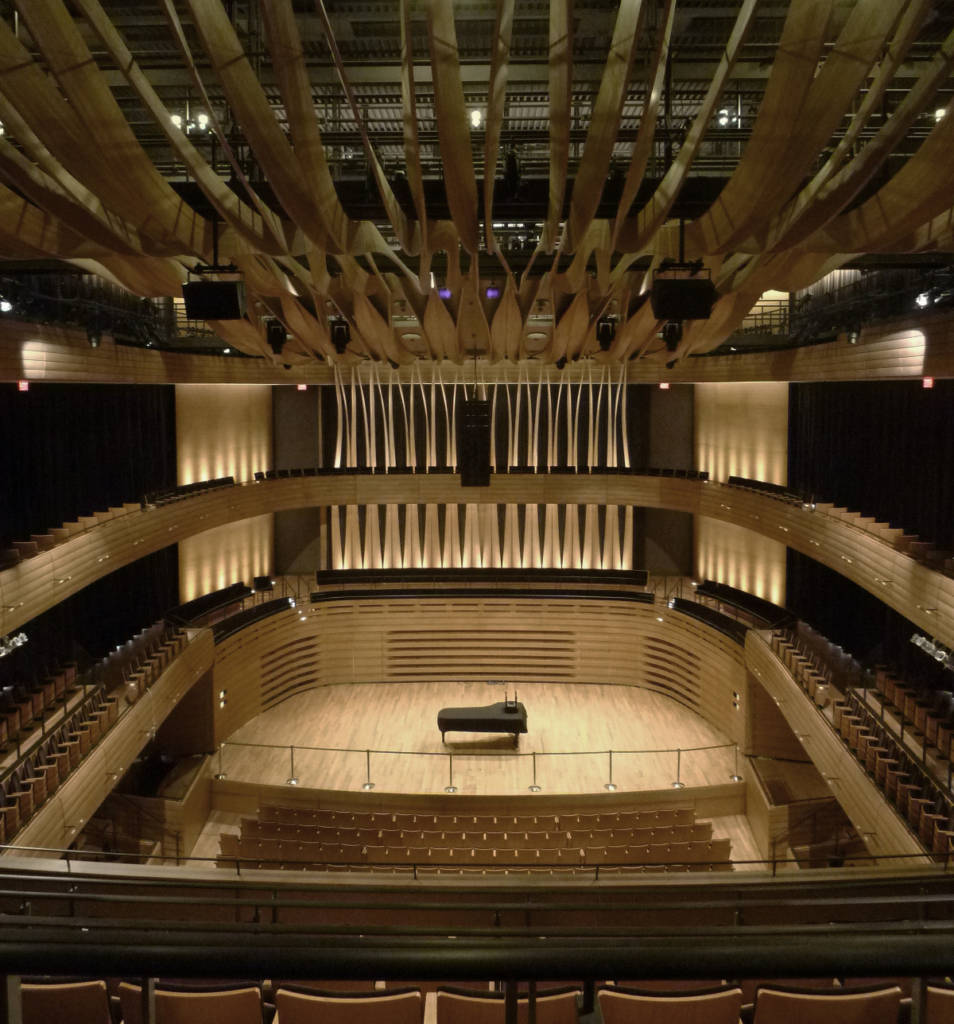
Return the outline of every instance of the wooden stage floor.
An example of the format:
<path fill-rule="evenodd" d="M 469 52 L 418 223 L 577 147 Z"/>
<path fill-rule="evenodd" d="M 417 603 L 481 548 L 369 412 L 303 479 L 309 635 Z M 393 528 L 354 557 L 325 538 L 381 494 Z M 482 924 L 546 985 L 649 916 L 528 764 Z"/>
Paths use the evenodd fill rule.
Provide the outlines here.
<path fill-rule="evenodd" d="M 460 793 L 491 795 L 525 793 L 533 780 L 535 759 L 537 784 L 548 794 L 601 793 L 610 777 L 609 750 L 613 750 L 612 778 L 620 790 L 668 789 L 677 778 L 688 786 L 724 784 L 735 769 L 734 751 L 728 738 L 681 704 L 647 690 L 627 686 L 572 684 L 522 684 L 518 695 L 528 711 L 528 732 L 515 748 L 510 735 L 449 733 L 443 745 L 436 718 L 441 707 L 487 705 L 504 699 L 504 687 L 485 683 L 385 683 L 327 686 L 298 695 L 244 725 L 227 740 L 221 762 L 230 780 L 282 785 L 294 774 L 301 787 L 358 790 L 369 775 L 366 751 L 370 749 L 370 778 L 378 791 L 405 793 L 439 793 L 450 783 L 452 753 L 453 783 Z M 351 748 L 351 753 L 310 748 Z M 290 745 L 295 747 L 292 772 Z"/>

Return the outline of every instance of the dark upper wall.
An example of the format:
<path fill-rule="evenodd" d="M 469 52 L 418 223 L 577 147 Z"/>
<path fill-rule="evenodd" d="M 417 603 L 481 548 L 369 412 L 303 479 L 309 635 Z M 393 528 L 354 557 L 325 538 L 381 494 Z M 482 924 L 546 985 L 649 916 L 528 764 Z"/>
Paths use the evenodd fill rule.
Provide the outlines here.
<path fill-rule="evenodd" d="M 883 382 L 800 384 L 790 386 L 789 427 L 789 484 L 793 490 L 887 521 L 949 550 L 954 548 L 954 380 L 938 380 L 932 389 L 924 389 L 919 382 Z"/>
<path fill-rule="evenodd" d="M 99 510 L 140 498 L 145 492 L 176 484 L 174 387 L 33 383 L 28 392 L 18 392 L 15 385 L 0 386 L 0 547 Z M 0 680 L 44 674 L 60 659 L 94 660 L 154 621 L 178 601 L 178 577 L 175 547 L 170 547 L 111 574 L 24 626 L 30 642 L 10 657 L 0 660 Z"/>
<path fill-rule="evenodd" d="M 79 516 L 138 499 L 146 492 L 176 484 L 174 387 L 32 383 L 27 393 L 18 392 L 15 384 L 0 385 L 0 480 L 4 491 L 0 507 L 0 542 L 24 539 Z"/>

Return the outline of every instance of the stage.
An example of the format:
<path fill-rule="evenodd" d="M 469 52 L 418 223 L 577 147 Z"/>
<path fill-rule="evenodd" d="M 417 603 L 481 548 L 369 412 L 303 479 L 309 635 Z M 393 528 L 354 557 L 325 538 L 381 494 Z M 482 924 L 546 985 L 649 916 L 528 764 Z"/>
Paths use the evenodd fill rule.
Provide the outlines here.
<path fill-rule="evenodd" d="M 524 794 L 532 783 L 535 763 L 537 785 L 547 793 L 583 794 L 603 792 L 610 778 L 620 791 L 669 789 L 677 779 L 688 787 L 722 784 L 735 772 L 735 752 L 728 738 L 678 702 L 637 687 L 593 684 L 520 684 L 519 698 L 528 711 L 528 731 L 515 751 L 511 735 L 452 733 L 442 745 L 436 714 L 443 707 L 488 705 L 503 699 L 505 686 L 482 683 L 390 683 L 328 686 L 300 694 L 247 723 L 230 736 L 222 753 L 222 769 L 230 780 L 282 785 L 294 776 L 301 787 L 358 791 L 369 778 L 377 790 L 395 793 L 442 793 L 452 777 L 458 792 L 483 795 Z"/>

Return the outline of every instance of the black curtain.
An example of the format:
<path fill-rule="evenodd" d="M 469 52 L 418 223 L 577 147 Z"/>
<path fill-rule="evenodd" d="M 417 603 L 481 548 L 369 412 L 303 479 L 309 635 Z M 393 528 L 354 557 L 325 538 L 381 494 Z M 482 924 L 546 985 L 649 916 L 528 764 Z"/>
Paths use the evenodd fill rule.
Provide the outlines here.
<path fill-rule="evenodd" d="M 0 511 L 0 546 L 7 547 L 12 540 L 23 540 L 69 520 L 130 501 L 138 501 L 146 492 L 176 485 L 175 402 L 173 386 L 141 386 L 32 383 L 28 392 L 19 392 L 14 384 L 0 386 L 0 480 L 4 481 Z"/>
<path fill-rule="evenodd" d="M 789 486 L 798 493 L 848 508 L 890 523 L 946 550 L 954 549 L 954 380 L 938 380 L 932 389 L 924 389 L 919 381 L 803 384 L 791 384 L 789 410 Z"/>
<path fill-rule="evenodd" d="M 911 636 L 924 631 L 883 603 L 876 597 L 835 571 L 790 548 L 787 553 L 787 592 L 786 607 L 801 619 L 856 658 L 864 666 L 889 665 L 910 682 L 932 689 L 951 689 L 954 684 L 954 672 L 943 668 L 911 642 Z"/>
<path fill-rule="evenodd" d="M 28 637 L 28 642 L 0 661 L 0 685 L 42 679 L 59 664 L 74 660 L 83 670 L 160 618 L 178 603 L 178 554 L 176 545 L 172 545 L 122 568 L 99 580 L 21 627 Z"/>
<path fill-rule="evenodd" d="M 14 385 L 0 385 L 0 496 L 0 543 L 2 547 L 86 514 L 140 499 L 145 492 L 176 484 L 175 394 L 172 386 L 32 384 L 28 392 L 19 392 Z M 110 574 L 22 627 L 30 641 L 0 662 L 0 682 L 43 675 L 58 662 L 71 659 L 87 665 L 156 620 L 178 601 L 178 559 L 175 545 Z"/>

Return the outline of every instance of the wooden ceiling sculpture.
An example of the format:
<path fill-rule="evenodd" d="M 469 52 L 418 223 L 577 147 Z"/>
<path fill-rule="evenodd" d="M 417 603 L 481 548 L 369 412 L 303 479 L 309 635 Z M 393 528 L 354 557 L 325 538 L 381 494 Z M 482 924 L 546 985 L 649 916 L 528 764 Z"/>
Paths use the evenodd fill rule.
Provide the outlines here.
<path fill-rule="evenodd" d="M 527 0 L 420 0 L 364 5 L 283 0 L 254 3 L 184 0 L 131 5 L 100 0 L 23 0 L 0 25 L 0 257 L 9 260 L 63 259 L 146 296 L 174 295 L 199 265 L 234 263 L 249 291 L 248 317 L 210 324 L 231 347 L 283 363 L 454 360 L 621 363 L 633 357 L 669 361 L 648 296 L 653 272 L 680 253 L 708 267 L 719 294 L 710 319 L 687 321 L 677 357 L 714 350 L 731 334 L 766 289 L 800 289 L 860 253 L 950 250 L 954 244 L 954 115 L 950 111 L 954 15 L 940 0 L 744 0 L 717 5 L 679 0 Z M 359 47 L 362 25 L 394 39 L 378 60 Z M 358 204 L 341 168 L 350 159 L 363 169 L 368 192 Z M 278 319 L 288 339 L 270 346 L 265 323 Z M 611 337 L 597 338 L 597 323 L 611 317 Z M 532 107 L 544 128 L 523 127 Z"/>

